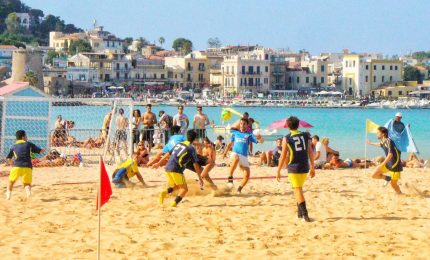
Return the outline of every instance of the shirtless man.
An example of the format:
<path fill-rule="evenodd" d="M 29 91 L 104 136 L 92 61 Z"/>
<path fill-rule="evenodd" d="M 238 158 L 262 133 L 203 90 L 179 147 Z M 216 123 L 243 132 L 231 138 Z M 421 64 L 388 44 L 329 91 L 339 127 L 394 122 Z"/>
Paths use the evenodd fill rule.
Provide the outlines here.
<path fill-rule="evenodd" d="M 143 123 L 144 127 L 143 138 L 143 142 L 147 141 L 148 143 L 148 152 L 150 153 L 153 145 L 154 125 L 158 124 L 157 123 L 157 119 L 155 114 L 151 111 L 152 107 L 152 105 L 147 103 L 146 107 L 146 111 L 143 115 Z"/>
<path fill-rule="evenodd" d="M 116 145 L 115 149 L 116 149 L 118 155 L 120 155 L 120 152 L 119 148 L 122 142 L 123 143 L 124 143 L 125 150 L 127 153 L 127 134 L 128 120 L 124 115 L 124 111 L 121 107 L 119 110 L 119 115 L 116 120 L 116 128 L 117 128 L 116 132 L 116 136 L 115 141 L 116 139 Z"/>
<path fill-rule="evenodd" d="M 197 113 L 194 117 L 193 122 L 193 127 L 195 130 L 197 134 L 197 139 L 199 139 L 201 141 L 205 139 L 206 135 L 206 126 L 210 125 L 210 122 L 207 116 L 207 115 L 202 113 L 202 106 L 198 106 L 197 109 Z"/>

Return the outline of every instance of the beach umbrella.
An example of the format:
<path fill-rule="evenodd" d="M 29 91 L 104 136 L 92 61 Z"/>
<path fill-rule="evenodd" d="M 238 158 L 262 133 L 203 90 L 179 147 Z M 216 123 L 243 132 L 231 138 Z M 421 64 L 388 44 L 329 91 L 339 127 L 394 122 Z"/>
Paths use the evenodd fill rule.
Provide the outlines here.
<path fill-rule="evenodd" d="M 267 127 L 270 129 L 279 129 L 288 128 L 287 123 L 287 119 L 283 119 L 276 121 L 272 123 L 272 124 Z M 307 122 L 302 120 L 300 120 L 299 124 L 299 128 L 312 128 L 313 126 Z"/>

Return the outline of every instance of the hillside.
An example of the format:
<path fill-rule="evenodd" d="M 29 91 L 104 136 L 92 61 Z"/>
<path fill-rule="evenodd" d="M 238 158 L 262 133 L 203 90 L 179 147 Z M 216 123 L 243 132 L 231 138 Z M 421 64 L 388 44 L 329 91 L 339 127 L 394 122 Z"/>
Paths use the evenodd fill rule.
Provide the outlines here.
<path fill-rule="evenodd" d="M 67 24 L 60 17 L 50 14 L 46 16 L 42 10 L 32 8 L 26 5 L 19 0 L 0 0 L 0 45 L 14 45 L 18 47 L 25 47 L 25 44 L 37 46 L 45 46 L 49 44 L 49 31 L 59 31 L 67 33 L 81 32 L 83 30 L 72 24 Z M 17 13 L 29 13 L 30 17 L 30 26 L 28 29 L 24 27 L 20 26 L 20 21 L 16 14 Z"/>

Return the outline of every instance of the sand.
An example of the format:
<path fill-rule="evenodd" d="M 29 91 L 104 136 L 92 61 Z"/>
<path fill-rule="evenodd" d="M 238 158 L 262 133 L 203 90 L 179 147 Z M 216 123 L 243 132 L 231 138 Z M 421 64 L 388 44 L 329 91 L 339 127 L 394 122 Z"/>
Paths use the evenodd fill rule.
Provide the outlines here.
<path fill-rule="evenodd" d="M 125 189 L 114 189 L 112 198 L 102 209 L 102 258 L 107 259 L 184 259 L 281 258 L 374 258 L 385 259 L 396 257 L 415 259 L 430 258 L 430 169 L 406 169 L 399 184 L 406 195 L 396 196 L 390 187 L 382 187 L 382 181 L 373 180 L 362 170 L 317 171 L 317 176 L 305 183 L 306 197 L 312 223 L 305 223 L 297 220 L 295 204 L 291 188 L 285 177 L 280 184 L 272 179 L 253 179 L 240 196 L 223 191 L 226 181 L 216 181 L 222 190 L 216 194 L 207 189 L 200 193 L 193 179 L 194 175 L 188 172 L 186 176 L 190 181 L 190 193 L 177 208 L 169 208 L 170 197 L 165 206 L 158 205 L 158 193 L 164 186 L 164 177 L 161 170 L 141 170 L 150 187 L 145 189 L 139 185 Z M 11 201 L 4 200 L 3 195 L 7 178 L 1 176 L 0 221 L 0 259 L 96 259 L 97 216 L 95 212 L 96 184 L 98 167 L 81 168 L 34 169 L 33 197 L 27 201 L 21 185 L 16 187 Z M 273 176 L 276 169 L 266 167 L 258 168 L 252 167 L 252 176 Z M 226 177 L 228 168 L 215 168 L 212 177 Z"/>

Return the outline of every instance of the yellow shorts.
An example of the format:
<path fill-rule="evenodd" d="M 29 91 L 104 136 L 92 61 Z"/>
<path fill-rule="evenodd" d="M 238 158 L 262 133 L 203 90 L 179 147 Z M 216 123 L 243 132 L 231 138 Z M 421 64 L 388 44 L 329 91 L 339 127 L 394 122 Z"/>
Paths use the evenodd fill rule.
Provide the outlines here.
<path fill-rule="evenodd" d="M 25 184 L 31 184 L 32 182 L 32 170 L 31 168 L 13 167 L 11 170 L 9 177 L 9 180 L 13 182 L 14 182 L 20 177 L 22 177 L 22 183 Z"/>
<path fill-rule="evenodd" d="M 303 187 L 305 181 L 307 177 L 307 173 L 288 173 L 288 177 L 291 184 L 293 188 L 299 188 Z"/>
<path fill-rule="evenodd" d="M 391 178 L 391 180 L 392 180 L 396 181 L 400 179 L 401 175 L 401 173 L 399 172 L 395 172 L 391 171 L 384 166 L 382 171 L 384 172 L 382 173 L 389 173 L 389 174 Z"/>
<path fill-rule="evenodd" d="M 182 185 L 186 184 L 186 180 L 184 174 L 182 174 L 174 172 L 165 172 L 165 174 L 168 180 L 168 183 L 169 187 L 173 187 L 177 185 Z"/>

